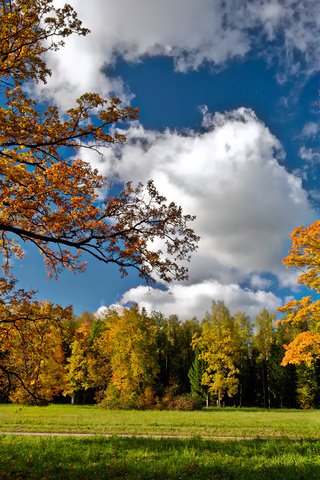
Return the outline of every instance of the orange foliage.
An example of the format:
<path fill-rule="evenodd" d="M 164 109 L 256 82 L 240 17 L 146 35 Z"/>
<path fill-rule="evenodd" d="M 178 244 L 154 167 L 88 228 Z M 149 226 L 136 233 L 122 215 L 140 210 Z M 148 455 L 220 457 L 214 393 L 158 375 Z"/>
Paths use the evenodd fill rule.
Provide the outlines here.
<path fill-rule="evenodd" d="M 63 38 L 73 33 L 85 35 L 88 31 L 82 27 L 73 9 L 67 5 L 60 9 L 54 9 L 51 0 L 18 0 L 0 2 L 0 82 L 6 102 L 0 108 L 0 190 L 1 194 L 0 213 L 0 248 L 5 273 L 9 275 L 11 255 L 22 257 L 23 251 L 19 242 L 28 241 L 36 245 L 44 257 L 49 274 L 57 278 L 62 268 L 82 271 L 86 265 L 80 258 L 81 254 L 86 253 L 105 263 L 114 263 L 119 266 L 122 274 L 126 274 L 127 267 L 134 267 L 143 278 L 149 281 L 153 272 L 166 281 L 185 278 L 188 272 L 176 263 L 179 259 L 186 259 L 196 247 L 197 237 L 187 224 L 193 217 L 183 215 L 181 209 L 158 194 L 152 182 L 134 188 L 129 183 L 117 198 L 107 197 L 102 200 L 96 193 L 106 191 L 107 180 L 87 163 L 75 158 L 77 151 L 82 147 L 97 151 L 106 144 L 125 141 L 123 135 L 111 132 L 109 128 L 117 123 L 138 118 L 138 111 L 128 106 L 122 107 L 118 99 L 112 98 L 108 101 L 93 93 L 86 93 L 77 100 L 77 105 L 63 115 L 52 105 L 42 112 L 23 87 L 25 82 L 45 81 L 50 72 L 44 61 L 42 54 L 49 50 L 57 50 L 63 43 Z M 159 249 L 154 251 L 149 247 L 157 236 L 163 239 L 167 255 Z"/>
<path fill-rule="evenodd" d="M 293 341 L 285 347 L 286 351 L 282 364 L 287 365 L 288 363 L 297 364 L 304 362 L 309 365 L 315 360 L 320 357 L 320 337 L 319 333 L 320 323 L 320 299 L 313 299 L 312 296 L 306 296 L 299 300 L 294 300 L 289 302 L 278 310 L 287 314 L 283 322 L 288 322 L 299 327 L 304 331 L 297 334 Z M 320 292 L 320 221 L 318 220 L 308 226 L 301 226 L 295 229 L 291 234 L 292 246 L 287 257 L 283 261 L 287 267 L 298 267 L 302 272 L 298 279 L 298 283 L 316 291 L 318 295 Z"/>
<path fill-rule="evenodd" d="M 303 270 L 298 280 L 299 283 L 320 292 L 320 223 L 320 219 L 308 226 L 302 226 L 295 229 L 291 234 L 292 246 L 287 257 L 283 261 L 287 267 L 295 266 Z"/>
<path fill-rule="evenodd" d="M 21 401 L 25 394 L 19 393 L 19 385 L 25 389 L 26 395 L 35 399 L 42 397 L 47 398 L 57 382 L 53 375 L 48 357 L 42 365 L 30 354 L 30 348 L 52 354 L 52 361 L 60 356 L 58 343 L 52 342 L 57 347 L 54 352 L 41 341 L 53 335 L 46 321 L 57 317 L 60 307 L 52 307 L 42 324 L 43 305 L 32 301 L 32 292 L 14 291 L 15 284 L 10 269 L 12 256 L 23 258 L 22 244 L 26 241 L 35 245 L 44 258 L 49 275 L 58 278 L 62 269 L 67 268 L 73 271 L 83 271 L 87 264 L 81 257 L 84 253 L 105 263 L 117 264 L 123 276 L 131 266 L 148 282 L 156 275 L 166 281 L 187 278 L 187 269 L 179 264 L 179 260 L 188 260 L 191 252 L 195 250 L 198 238 L 188 224 L 194 218 L 183 214 L 181 208 L 160 196 L 151 180 L 144 186 L 127 184 L 117 197 L 106 195 L 108 181 L 88 164 L 77 157 L 80 147 L 100 152 L 101 147 L 126 139 L 113 128 L 117 123 L 138 119 L 138 110 L 122 104 L 116 97 L 106 100 L 94 93 L 84 93 L 77 101 L 75 107 L 63 114 L 53 105 L 37 105 L 30 92 L 37 81 L 45 82 L 50 72 L 44 60 L 44 53 L 62 47 L 64 38 L 72 34 L 86 35 L 89 31 L 84 28 L 72 7 L 54 8 L 52 0 L 0 0 L 0 93 L 3 99 L 0 108 L 0 253 L 2 257 L 2 268 L 7 278 L 0 279 L 0 384 L 3 380 L 9 389 L 14 387 L 16 401 Z M 42 369 L 47 369 L 51 384 L 45 386 L 40 378 Z M 162 239 L 162 248 L 151 249 L 154 239 Z M 39 372 L 38 383 L 31 372 Z M 36 315 L 40 315 L 40 320 L 36 323 Z M 40 343 L 32 344 L 38 338 Z"/>
<path fill-rule="evenodd" d="M 303 362 L 310 366 L 311 366 L 315 359 L 320 357 L 320 334 L 308 331 L 304 331 L 306 332 L 299 333 L 292 342 L 288 345 L 284 345 L 286 352 L 283 359 L 281 364 L 285 366 L 289 364 L 299 364 Z"/>

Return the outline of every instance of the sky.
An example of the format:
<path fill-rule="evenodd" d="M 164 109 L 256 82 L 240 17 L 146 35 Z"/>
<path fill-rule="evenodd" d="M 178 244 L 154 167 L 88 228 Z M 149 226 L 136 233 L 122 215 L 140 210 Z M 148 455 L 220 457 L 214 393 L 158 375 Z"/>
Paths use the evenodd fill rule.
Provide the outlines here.
<path fill-rule="evenodd" d="M 85 91 L 96 91 L 107 97 L 113 94 L 141 110 L 140 120 L 131 124 L 126 130 L 127 142 L 116 156 L 112 147 L 105 148 L 102 159 L 87 149 L 79 154 L 114 183 L 153 179 L 159 192 L 182 206 L 185 213 L 197 215 L 192 227 L 201 238 L 198 250 L 189 264 L 189 280 L 168 285 L 158 284 L 151 288 L 143 284 L 133 273 L 122 280 L 116 269 L 91 260 L 86 273 L 75 275 L 65 272 L 59 281 L 46 279 L 46 272 L 36 251 L 25 245 L 25 260 L 14 267 L 22 287 L 37 289 L 38 297 L 64 305 L 73 304 L 77 315 L 86 310 L 94 312 L 112 304 L 138 303 L 149 311 L 158 310 L 166 315 L 177 314 L 182 320 L 196 316 L 201 319 L 214 300 L 223 300 L 233 313 L 241 309 L 253 318 L 263 307 L 272 311 L 293 296 L 299 298 L 304 292 L 296 286 L 297 272 L 285 268 L 281 261 L 290 246 L 289 234 L 296 226 L 309 224 L 319 216 L 320 194 L 317 178 L 320 159 L 319 140 L 319 109 L 320 7 L 319 0 L 162 0 L 91 0 L 87 2 L 72 0 L 70 4 L 76 9 L 85 26 L 92 31 L 87 37 L 70 37 L 60 52 L 49 52 L 45 57 L 53 72 L 46 85 L 36 85 L 34 94 L 40 101 L 55 102 L 63 112 Z M 65 2 L 54 0 L 56 7 Z"/>

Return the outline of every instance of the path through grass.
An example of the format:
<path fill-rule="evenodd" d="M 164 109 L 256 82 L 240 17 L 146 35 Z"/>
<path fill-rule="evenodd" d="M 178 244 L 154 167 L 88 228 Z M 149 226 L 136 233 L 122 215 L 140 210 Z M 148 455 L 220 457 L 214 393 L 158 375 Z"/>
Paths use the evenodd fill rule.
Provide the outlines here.
<path fill-rule="evenodd" d="M 215 409 L 196 412 L 138 411 L 109 411 L 87 406 L 53 405 L 48 407 L 21 407 L 13 405 L 0 405 L 0 480 L 93 480 L 113 480 L 117 479 L 138 480 L 164 479 L 171 480 L 320 480 L 320 411 L 237 409 Z M 85 438 L 61 437 L 37 437 L 1 435 L 3 431 L 14 432 L 46 432 L 106 434 L 118 435 L 123 434 L 134 435 L 128 438 L 95 436 Z M 188 435 L 189 439 L 168 439 L 138 438 L 139 435 Z M 238 440 L 202 440 L 200 436 L 234 437 Z"/>
<path fill-rule="evenodd" d="M 0 433 L 4 431 L 19 432 L 23 431 L 38 432 L 73 432 L 105 434 L 154 435 L 211 436 L 269 438 L 320 439 L 320 411 L 239 409 L 216 409 L 193 412 L 153 411 L 111 411 L 99 409 L 93 406 L 54 405 L 47 407 L 24 407 L 13 405 L 0 405 Z"/>

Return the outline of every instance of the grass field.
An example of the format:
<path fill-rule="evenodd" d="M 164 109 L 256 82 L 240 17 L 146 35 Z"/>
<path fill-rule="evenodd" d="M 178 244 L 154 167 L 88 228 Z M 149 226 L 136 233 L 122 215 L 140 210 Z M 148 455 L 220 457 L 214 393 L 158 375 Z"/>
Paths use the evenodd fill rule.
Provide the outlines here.
<path fill-rule="evenodd" d="M 134 480 L 143 479 L 234 480 L 320 480 L 320 441 L 261 440 L 221 441 L 193 439 L 189 440 L 173 439 L 122 438 L 116 437 L 109 438 L 95 437 L 86 438 L 56 437 L 26 437 L 0 436 L 0 479 L 61 480 L 102 480 L 127 479 Z"/>
<path fill-rule="evenodd" d="M 320 439 L 320 411 L 316 410 L 303 411 L 299 410 L 279 410 L 235 409 L 231 408 L 206 410 L 193 412 L 163 411 L 120 411 L 99 409 L 93 406 L 52 405 L 47 407 L 33 407 L 10 405 L 0 405 L 0 431 L 21 432 L 56 432 L 63 433 L 77 432 L 84 433 L 144 435 L 209 436 L 263 438 L 280 438 L 287 437 L 297 439 Z"/>
<path fill-rule="evenodd" d="M 100 410 L 94 407 L 71 406 L 19 407 L 12 405 L 0 406 L 0 431 L 15 432 L 21 431 L 38 432 L 80 432 L 143 435 L 191 435 L 190 439 L 101 437 L 37 437 L 0 435 L 0 479 L 7 480 L 79 480 L 149 479 L 228 480 L 320 480 L 320 411 L 310 411 L 241 409 L 225 409 L 196 412 L 162 412 L 112 411 Z M 199 435 L 239 437 L 237 440 L 200 439 Z"/>

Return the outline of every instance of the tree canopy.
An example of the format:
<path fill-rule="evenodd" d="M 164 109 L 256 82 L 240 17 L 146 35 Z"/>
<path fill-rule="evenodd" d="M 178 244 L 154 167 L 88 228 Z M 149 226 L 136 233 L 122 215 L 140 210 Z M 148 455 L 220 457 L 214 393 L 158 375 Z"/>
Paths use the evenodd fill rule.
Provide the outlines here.
<path fill-rule="evenodd" d="M 125 275 L 129 266 L 135 268 L 141 277 L 149 281 L 156 275 L 165 281 L 187 278 L 187 269 L 179 264 L 180 260 L 188 259 L 191 252 L 195 250 L 198 238 L 188 224 L 194 217 L 182 214 L 182 209 L 159 194 L 151 180 L 146 186 L 127 184 L 117 196 L 107 195 L 109 181 L 76 155 L 80 148 L 92 149 L 99 152 L 101 147 L 114 142 L 122 142 L 126 139 L 112 128 L 118 123 L 138 119 L 138 110 L 121 104 L 117 98 L 104 99 L 96 93 L 85 93 L 77 100 L 76 105 L 65 113 L 59 111 L 55 105 L 38 105 L 32 96 L 30 85 L 40 81 L 45 82 L 50 72 L 42 55 L 49 50 L 58 50 L 63 44 L 63 39 L 72 34 L 86 35 L 89 31 L 84 28 L 72 7 L 54 8 L 52 0 L 3 0 L 0 4 L 0 80 L 2 100 L 0 108 L 0 196 L 0 248 L 5 273 L 9 274 L 11 256 L 23 257 L 22 242 L 34 243 L 44 257 L 49 274 L 57 278 L 63 268 L 82 271 L 87 263 L 80 257 L 85 253 L 107 264 L 113 263 L 119 266 L 121 273 Z M 154 239 L 162 239 L 162 248 L 152 248 Z"/>
<path fill-rule="evenodd" d="M 286 345 L 286 352 L 282 363 L 285 365 L 289 363 L 294 364 L 305 363 L 309 366 L 320 358 L 320 301 L 318 297 L 320 293 L 320 221 L 318 220 L 308 226 L 301 226 L 293 230 L 291 235 L 292 245 L 288 255 L 283 261 L 287 267 L 295 267 L 301 272 L 298 278 L 298 283 L 316 292 L 315 298 L 310 295 L 298 300 L 289 301 L 285 306 L 278 309 L 287 314 L 283 322 L 291 323 L 296 329 L 296 334 L 293 340 Z"/>
<path fill-rule="evenodd" d="M 83 271 L 90 256 L 106 264 L 114 263 L 119 267 L 121 275 L 126 275 L 128 268 L 134 268 L 147 283 L 156 278 L 168 282 L 187 278 L 187 268 L 181 261 L 188 260 L 191 253 L 196 249 L 198 238 L 189 226 L 192 216 L 183 214 L 182 209 L 159 194 L 151 179 L 146 185 L 129 183 L 114 190 L 119 194 L 111 196 L 109 180 L 80 158 L 80 149 L 91 149 L 101 154 L 101 148 L 116 142 L 125 142 L 124 135 L 117 132 L 116 127 L 138 118 L 138 110 L 121 104 L 118 98 L 105 99 L 95 93 L 85 92 L 67 112 L 60 111 L 53 103 L 39 103 L 35 94 L 35 84 L 45 81 L 51 73 L 45 61 L 45 53 L 62 47 L 65 38 L 72 34 L 85 35 L 89 33 L 82 25 L 73 8 L 68 5 L 55 9 L 52 0 L 0 0 L 0 254 L 2 261 L 3 276 L 0 280 L 0 382 L 8 391 L 15 383 L 16 399 L 23 396 L 20 387 L 37 402 L 48 396 L 57 378 L 53 379 L 54 364 L 62 353 L 55 327 L 47 324 L 50 319 L 54 322 L 71 313 L 58 307 L 33 301 L 33 292 L 18 291 L 11 267 L 13 257 L 21 259 L 24 253 L 23 243 L 34 244 L 43 256 L 49 276 L 58 278 L 62 270 Z M 33 353 L 43 349 L 45 337 L 53 339 L 55 355 L 48 349 L 48 356 L 40 361 L 41 355 L 34 357 Z M 37 379 L 29 373 L 38 371 Z"/>

